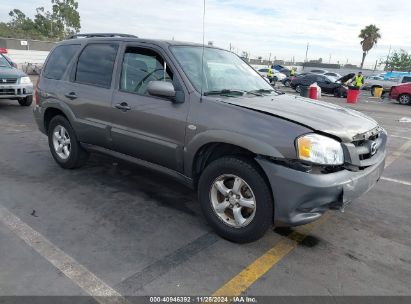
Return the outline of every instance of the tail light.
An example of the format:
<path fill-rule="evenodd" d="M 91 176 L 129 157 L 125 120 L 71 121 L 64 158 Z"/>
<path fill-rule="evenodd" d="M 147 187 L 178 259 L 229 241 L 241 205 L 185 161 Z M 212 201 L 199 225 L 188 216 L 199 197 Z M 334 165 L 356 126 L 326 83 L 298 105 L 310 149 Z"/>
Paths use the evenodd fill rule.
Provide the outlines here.
<path fill-rule="evenodd" d="M 0 48 L 0 53 L 5 54 L 9 53 L 8 52 L 6 48 Z"/>
<path fill-rule="evenodd" d="M 34 90 L 34 94 L 35 104 L 38 105 L 40 104 L 40 96 L 38 87 L 39 85 L 39 78 L 36 82 Z"/>

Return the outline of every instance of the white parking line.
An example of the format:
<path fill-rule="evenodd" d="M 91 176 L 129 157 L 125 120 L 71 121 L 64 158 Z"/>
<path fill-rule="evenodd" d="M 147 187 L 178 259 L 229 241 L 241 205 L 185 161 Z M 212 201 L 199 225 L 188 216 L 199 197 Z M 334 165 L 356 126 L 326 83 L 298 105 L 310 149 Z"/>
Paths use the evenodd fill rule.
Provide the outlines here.
<path fill-rule="evenodd" d="M 407 137 L 395 135 L 389 135 L 389 137 L 391 137 L 405 139 L 411 140 L 411 137 Z"/>
<path fill-rule="evenodd" d="M 407 141 L 402 145 L 402 146 L 391 154 L 392 155 L 387 156 L 385 164 L 385 168 L 389 166 L 396 160 L 402 156 L 411 146 L 411 139 Z"/>
<path fill-rule="evenodd" d="M 411 186 L 411 182 L 404 181 L 396 179 L 384 177 L 379 178 L 382 180 L 398 183 L 405 185 Z"/>
<path fill-rule="evenodd" d="M 86 292 L 95 298 L 97 302 L 104 304 L 127 303 L 126 299 L 120 294 L 75 260 L 60 249 L 54 245 L 41 234 L 33 229 L 12 213 L 3 207 L 0 207 L 0 222 L 4 224 L 28 245 L 36 251 L 49 262 L 63 273 Z"/>

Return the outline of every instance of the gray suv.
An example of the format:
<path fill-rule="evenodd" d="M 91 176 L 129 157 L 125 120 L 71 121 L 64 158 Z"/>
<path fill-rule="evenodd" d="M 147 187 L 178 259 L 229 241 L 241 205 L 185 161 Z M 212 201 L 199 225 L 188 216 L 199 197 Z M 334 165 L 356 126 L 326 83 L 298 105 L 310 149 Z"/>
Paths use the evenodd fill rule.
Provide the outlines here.
<path fill-rule="evenodd" d="M 236 55 L 223 49 L 189 43 L 143 39 L 119 34 L 91 34 L 72 38 L 58 44 L 49 55 L 39 79 L 34 115 L 40 130 L 48 136 L 50 150 L 56 162 L 63 168 L 70 169 L 79 167 L 85 163 L 90 152 L 100 152 L 163 172 L 198 191 L 198 199 L 206 219 L 219 235 L 234 242 L 249 242 L 260 238 L 270 226 L 295 226 L 315 221 L 328 209 L 341 209 L 373 186 L 381 176 L 385 164 L 387 133 L 374 120 L 358 112 L 322 102 L 284 94 L 275 90 L 253 69 Z"/>

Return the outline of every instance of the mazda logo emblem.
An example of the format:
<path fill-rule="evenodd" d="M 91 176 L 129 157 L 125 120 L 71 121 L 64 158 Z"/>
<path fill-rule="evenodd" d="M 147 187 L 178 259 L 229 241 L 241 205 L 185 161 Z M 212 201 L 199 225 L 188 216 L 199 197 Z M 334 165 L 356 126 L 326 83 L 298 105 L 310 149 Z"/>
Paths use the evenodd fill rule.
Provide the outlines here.
<path fill-rule="evenodd" d="M 377 144 L 376 142 L 372 142 L 371 145 L 371 155 L 374 155 L 377 151 Z"/>

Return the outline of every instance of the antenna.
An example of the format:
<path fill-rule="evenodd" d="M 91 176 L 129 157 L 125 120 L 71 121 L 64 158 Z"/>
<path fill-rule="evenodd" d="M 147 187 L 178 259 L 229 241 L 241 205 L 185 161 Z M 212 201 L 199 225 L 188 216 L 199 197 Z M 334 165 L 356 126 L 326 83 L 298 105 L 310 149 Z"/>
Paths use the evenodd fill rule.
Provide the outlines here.
<path fill-rule="evenodd" d="M 202 49 L 201 68 L 201 86 L 200 91 L 201 95 L 200 97 L 200 101 L 202 101 L 203 96 L 203 92 L 204 74 L 204 60 L 205 42 L 205 20 L 206 0 L 203 0 L 203 21 L 202 28 L 203 26 Z"/>

